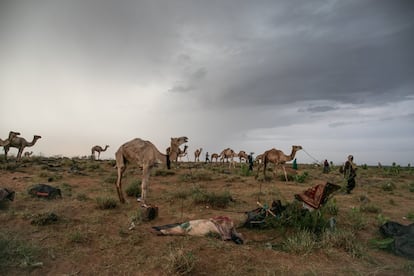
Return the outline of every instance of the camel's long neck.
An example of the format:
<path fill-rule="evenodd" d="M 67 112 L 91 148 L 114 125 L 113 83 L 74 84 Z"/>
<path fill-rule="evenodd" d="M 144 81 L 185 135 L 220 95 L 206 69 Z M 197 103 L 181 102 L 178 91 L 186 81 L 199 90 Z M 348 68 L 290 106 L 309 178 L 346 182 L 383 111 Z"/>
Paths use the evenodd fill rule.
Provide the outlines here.
<path fill-rule="evenodd" d="M 106 151 L 108 147 L 109 146 L 104 146 L 106 147 L 102 150 L 105 151 Z"/>
<path fill-rule="evenodd" d="M 33 142 L 28 143 L 27 146 L 29 146 L 29 147 L 34 145 L 39 138 L 38 137 L 34 137 L 32 141 Z"/>
<path fill-rule="evenodd" d="M 296 149 L 292 148 L 292 151 L 290 155 L 289 156 L 289 160 L 286 161 L 290 161 L 294 159 L 296 153 Z"/>

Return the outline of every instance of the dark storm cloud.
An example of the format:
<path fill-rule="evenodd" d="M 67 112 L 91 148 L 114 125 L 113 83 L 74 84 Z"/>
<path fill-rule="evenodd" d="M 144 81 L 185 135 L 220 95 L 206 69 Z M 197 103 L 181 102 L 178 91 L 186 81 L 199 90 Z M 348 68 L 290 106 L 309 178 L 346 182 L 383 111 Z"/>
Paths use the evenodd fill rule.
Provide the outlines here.
<path fill-rule="evenodd" d="M 412 89 L 398 89 L 404 86 L 413 87 L 414 63 L 414 35 L 414 12 L 413 5 L 403 1 L 390 2 L 378 1 L 347 1 L 333 5 L 324 11 L 314 0 L 300 8 L 294 9 L 292 4 L 281 5 L 283 12 L 278 13 L 271 25 L 276 29 L 281 28 L 286 32 L 282 35 L 257 43 L 256 48 L 245 56 L 252 61 L 241 73 L 238 79 L 223 97 L 227 102 L 239 105 L 255 103 L 261 105 L 282 104 L 296 101 L 315 100 L 333 100 L 348 103 L 368 103 L 377 104 L 392 101 L 398 101 L 412 93 Z M 253 60 L 264 56 L 266 60 L 259 64 Z"/>
<path fill-rule="evenodd" d="M 330 106 L 311 106 L 313 107 L 308 107 L 304 109 L 302 108 L 301 108 L 297 111 L 302 112 L 318 113 L 331 111 L 339 109 L 338 108 Z"/>

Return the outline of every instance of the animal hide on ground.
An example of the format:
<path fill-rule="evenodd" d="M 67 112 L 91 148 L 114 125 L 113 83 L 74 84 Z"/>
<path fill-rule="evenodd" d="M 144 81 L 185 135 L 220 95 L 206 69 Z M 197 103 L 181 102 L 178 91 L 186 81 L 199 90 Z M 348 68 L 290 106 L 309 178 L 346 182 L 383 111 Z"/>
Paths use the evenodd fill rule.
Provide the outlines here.
<path fill-rule="evenodd" d="M 302 193 L 301 194 L 297 194 L 296 193 L 295 198 L 301 201 L 307 205 L 307 206 L 304 207 L 309 207 L 312 209 L 317 209 L 327 201 L 329 197 L 329 195 L 336 191 L 340 189 L 340 186 L 337 185 L 332 183 L 327 182 L 326 184 L 320 184 L 310 188 Z"/>
<path fill-rule="evenodd" d="M 212 233 L 217 234 L 224 240 L 231 240 L 238 244 L 243 244 L 243 239 L 241 234 L 236 231 L 234 225 L 233 221 L 229 218 L 224 216 L 220 216 L 216 218 L 192 220 L 187 222 L 181 223 L 172 224 L 161 226 L 156 226 L 152 227 L 156 232 L 157 234 L 164 235 L 182 235 L 201 236 L 205 236 Z"/>

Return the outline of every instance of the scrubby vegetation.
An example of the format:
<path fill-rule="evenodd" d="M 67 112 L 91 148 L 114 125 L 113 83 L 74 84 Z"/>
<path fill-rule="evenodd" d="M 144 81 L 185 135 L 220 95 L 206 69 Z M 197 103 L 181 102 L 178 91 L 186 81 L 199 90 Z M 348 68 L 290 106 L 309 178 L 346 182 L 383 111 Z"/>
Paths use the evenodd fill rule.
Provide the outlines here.
<path fill-rule="evenodd" d="M 100 161 L 78 158 L 34 158 L 30 161 L 6 163 L 0 160 L 0 181 L 16 191 L 16 199 L 0 203 L 0 275 L 57 275 L 61 274 L 126 275 L 315 275 L 413 275 L 414 262 L 395 256 L 389 249 L 389 242 L 380 235 L 378 227 L 391 219 L 406 224 L 414 222 L 414 174 L 411 167 L 392 166 L 379 168 L 362 165 L 357 178 L 357 187 L 350 196 L 338 191 L 318 210 L 309 212 L 293 196 L 317 184 L 327 182 L 345 185 L 343 177 L 333 165 L 330 173 L 322 174 L 322 168 L 301 164 L 296 172 L 288 170 L 288 183 L 281 169 L 274 177 L 270 167 L 265 179 L 262 172 L 256 179 L 256 171 L 249 171 L 247 164 L 237 164 L 236 168 L 229 168 L 228 163 L 179 163 L 171 170 L 161 167 L 154 170 L 149 188 L 149 201 L 159 207 L 159 215 L 154 221 L 145 221 L 139 204 L 135 199 L 141 192 L 141 171 L 139 167 L 131 167 L 125 173 L 123 189 L 128 196 L 127 204 L 120 204 L 115 190 L 116 172 L 113 160 Z M 204 237 L 160 237 L 150 232 L 151 226 L 182 222 L 193 219 L 210 218 L 217 216 L 228 216 L 234 221 L 238 231 L 246 238 L 243 245 L 223 241 L 215 235 Z M 260 227 L 251 228 L 241 227 L 246 219 L 246 212 L 257 208 L 259 204 L 270 205 L 273 200 L 279 200 L 285 209 L 274 217 L 268 214 Z M 33 198 L 27 194 L 28 188 L 37 183 L 46 183 L 62 189 L 62 200 L 48 200 Z M 338 267 L 338 258 L 344 264 Z"/>

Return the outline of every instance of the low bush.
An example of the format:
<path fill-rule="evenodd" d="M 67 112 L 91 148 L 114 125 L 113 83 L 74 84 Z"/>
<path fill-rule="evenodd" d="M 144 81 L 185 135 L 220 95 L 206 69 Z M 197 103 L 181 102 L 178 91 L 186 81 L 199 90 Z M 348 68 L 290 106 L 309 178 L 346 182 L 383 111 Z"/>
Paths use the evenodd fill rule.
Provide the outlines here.
<path fill-rule="evenodd" d="M 117 207 L 117 205 L 118 201 L 113 198 L 105 197 L 106 198 L 99 197 L 95 199 L 97 200 L 96 201 L 99 209 L 113 209 Z"/>
<path fill-rule="evenodd" d="M 220 194 L 217 194 L 213 192 L 206 192 L 202 191 L 199 189 L 194 189 L 192 193 L 192 197 L 194 204 L 207 204 L 211 206 L 211 207 L 224 208 L 228 206 L 231 201 L 233 201 L 232 197 L 228 191 L 226 191 Z"/>
<path fill-rule="evenodd" d="M 127 186 L 125 191 L 128 196 L 135 197 L 139 197 L 141 194 L 141 180 L 134 180 Z"/>
<path fill-rule="evenodd" d="M 171 248 L 168 255 L 165 257 L 164 268 L 168 274 L 177 275 L 193 275 L 194 269 L 196 265 L 196 257 L 192 251 L 186 251 L 182 248 Z"/>

